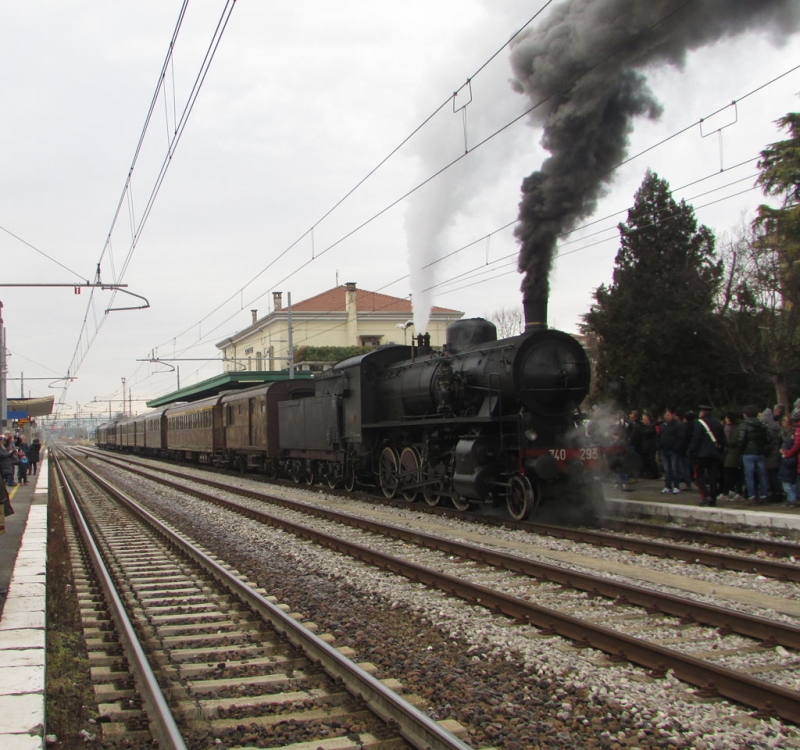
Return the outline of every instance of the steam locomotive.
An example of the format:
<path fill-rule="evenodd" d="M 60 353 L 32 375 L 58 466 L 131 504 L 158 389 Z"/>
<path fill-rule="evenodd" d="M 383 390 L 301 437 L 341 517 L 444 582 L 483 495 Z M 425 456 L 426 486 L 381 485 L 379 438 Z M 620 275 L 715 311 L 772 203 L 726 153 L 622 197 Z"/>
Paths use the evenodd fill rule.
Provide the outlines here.
<path fill-rule="evenodd" d="M 310 485 L 323 481 L 331 487 L 377 487 L 387 498 L 400 497 L 409 503 L 420 498 L 432 506 L 448 501 L 457 509 L 505 505 L 512 518 L 523 519 L 544 505 L 583 508 L 601 497 L 595 470 L 602 457 L 573 418 L 590 385 L 590 362 L 580 343 L 569 335 L 546 327 L 546 300 L 525 301 L 526 327 L 524 334 L 498 341 L 494 324 L 479 318 L 457 321 L 448 326 L 446 343 L 441 352 L 432 351 L 428 337 L 419 335 L 412 346 L 389 345 L 340 362 L 311 381 L 287 380 L 223 394 L 101 426 L 97 435 L 97 446 L 287 476 Z"/>

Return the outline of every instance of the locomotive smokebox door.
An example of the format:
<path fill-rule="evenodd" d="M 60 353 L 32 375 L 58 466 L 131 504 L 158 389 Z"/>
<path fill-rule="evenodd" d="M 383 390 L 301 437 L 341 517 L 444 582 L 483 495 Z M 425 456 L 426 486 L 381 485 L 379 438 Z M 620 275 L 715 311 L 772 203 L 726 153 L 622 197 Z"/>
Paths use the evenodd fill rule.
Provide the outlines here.
<path fill-rule="evenodd" d="M 455 470 L 453 478 L 453 487 L 458 494 L 463 497 L 480 500 L 485 499 L 491 489 L 494 479 L 494 473 L 492 467 L 497 455 L 493 441 L 486 438 L 477 438 L 468 440 L 460 440 L 456 446 L 455 455 Z"/>

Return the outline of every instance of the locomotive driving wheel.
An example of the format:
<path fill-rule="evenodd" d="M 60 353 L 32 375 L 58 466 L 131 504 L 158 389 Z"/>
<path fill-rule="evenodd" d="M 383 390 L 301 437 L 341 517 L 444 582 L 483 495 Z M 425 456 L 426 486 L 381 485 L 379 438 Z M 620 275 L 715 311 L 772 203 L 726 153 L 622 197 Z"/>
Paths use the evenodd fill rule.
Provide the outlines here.
<path fill-rule="evenodd" d="M 406 489 L 405 486 L 410 484 L 417 485 L 421 482 L 421 460 L 419 452 L 415 447 L 405 447 L 400 455 L 400 474 L 404 488 L 402 490 L 402 496 L 408 502 L 412 502 L 417 499 L 418 491 L 418 487 L 410 487 Z"/>
<path fill-rule="evenodd" d="M 354 463 L 349 457 L 345 459 L 344 470 L 344 487 L 348 492 L 352 492 L 354 490 L 356 483 L 356 475 Z"/>
<path fill-rule="evenodd" d="M 317 479 L 315 467 L 313 462 L 309 461 L 306 466 L 303 477 L 304 482 L 307 486 L 311 486 L 315 484 Z"/>
<path fill-rule="evenodd" d="M 379 480 L 381 488 L 386 498 L 390 499 L 394 497 L 397 491 L 399 484 L 399 458 L 396 450 L 390 446 L 386 446 L 382 450 L 379 461 Z"/>
<path fill-rule="evenodd" d="M 530 481 L 525 476 L 518 474 L 514 474 L 511 479 L 507 497 L 507 506 L 510 516 L 515 520 L 523 520 L 527 518 L 536 506 L 536 496 Z"/>
<path fill-rule="evenodd" d="M 336 489 L 340 485 L 341 479 L 338 472 L 338 466 L 332 462 L 327 465 L 327 471 L 325 479 L 327 484 L 330 489 Z"/>
<path fill-rule="evenodd" d="M 437 472 L 436 467 L 427 464 L 424 470 L 425 483 L 422 489 L 422 493 L 426 503 L 430 506 L 434 507 L 440 504 L 443 496 L 444 486 L 444 478 Z"/>
<path fill-rule="evenodd" d="M 472 502 L 468 499 L 464 497 L 457 495 L 453 495 L 452 499 L 452 503 L 455 509 L 464 512 L 470 510 L 472 506 Z"/>

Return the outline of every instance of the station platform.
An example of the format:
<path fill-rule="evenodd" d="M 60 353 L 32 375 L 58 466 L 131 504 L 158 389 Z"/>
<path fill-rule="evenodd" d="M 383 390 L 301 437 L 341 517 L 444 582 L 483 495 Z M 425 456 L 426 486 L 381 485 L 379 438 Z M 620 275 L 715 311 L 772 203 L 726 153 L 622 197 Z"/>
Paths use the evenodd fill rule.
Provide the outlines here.
<path fill-rule="evenodd" d="M 660 494 L 664 486 L 663 480 L 637 479 L 629 485 L 632 491 L 625 492 L 608 484 L 602 485 L 609 515 L 633 518 L 651 518 L 667 521 L 683 522 L 694 519 L 700 522 L 711 523 L 733 527 L 758 527 L 777 531 L 800 532 L 800 508 L 788 508 L 779 503 L 749 507 L 743 500 L 735 502 L 721 495 L 715 507 L 700 507 L 700 492 L 695 488 L 675 494 Z"/>
<path fill-rule="evenodd" d="M 37 474 L 29 477 L 29 484 L 8 488 L 15 513 L 5 519 L 6 533 L 0 536 L 0 590 L 5 592 L 0 598 L 0 746 L 4 750 L 39 750 L 45 747 L 45 612 L 47 540 L 48 464 L 46 456 L 39 465 Z"/>

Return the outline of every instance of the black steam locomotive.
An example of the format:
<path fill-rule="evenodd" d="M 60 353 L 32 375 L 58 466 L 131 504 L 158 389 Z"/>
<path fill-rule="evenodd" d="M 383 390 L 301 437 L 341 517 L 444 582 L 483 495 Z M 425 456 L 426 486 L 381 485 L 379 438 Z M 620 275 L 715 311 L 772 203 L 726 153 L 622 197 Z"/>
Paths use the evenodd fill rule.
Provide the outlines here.
<path fill-rule="evenodd" d="M 98 445 L 281 474 L 309 484 L 378 487 L 387 498 L 401 497 L 410 503 L 420 497 L 431 506 L 447 501 L 461 511 L 478 504 L 505 505 L 513 519 L 523 519 L 545 503 L 577 509 L 596 499 L 600 492 L 594 469 L 599 460 L 598 449 L 588 444 L 574 415 L 590 386 L 590 365 L 585 351 L 573 336 L 546 328 L 546 302 L 525 302 L 526 330 L 522 335 L 497 341 L 495 325 L 483 319 L 458 320 L 447 328 L 447 342 L 441 352 L 432 351 L 427 338 L 419 335 L 414 346 L 387 346 L 341 362 L 312 381 L 268 384 L 166 409 L 99 428 Z"/>

